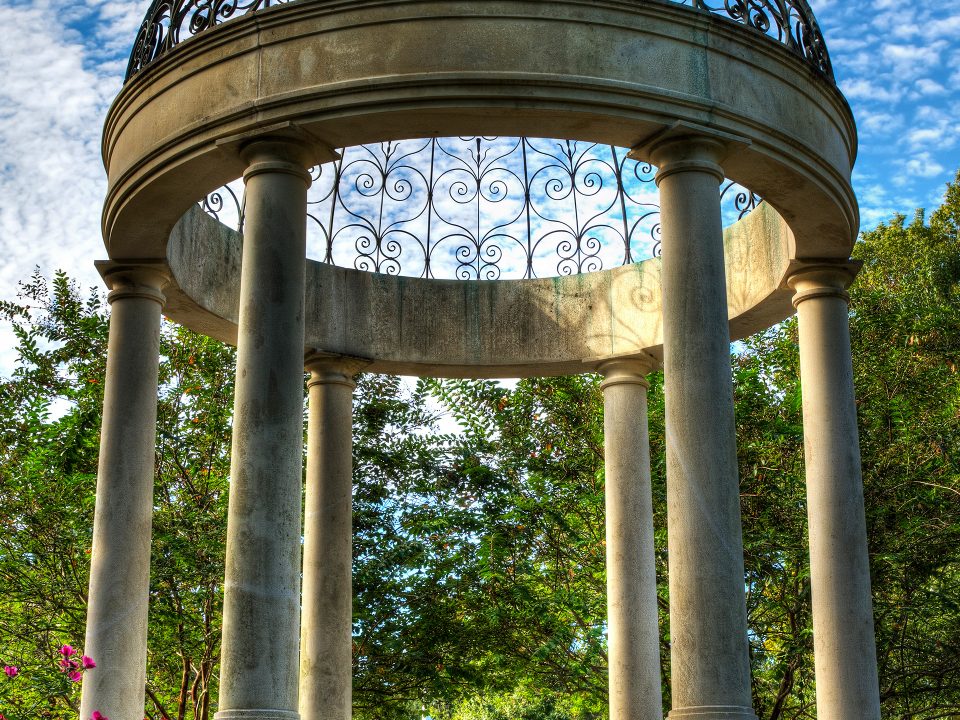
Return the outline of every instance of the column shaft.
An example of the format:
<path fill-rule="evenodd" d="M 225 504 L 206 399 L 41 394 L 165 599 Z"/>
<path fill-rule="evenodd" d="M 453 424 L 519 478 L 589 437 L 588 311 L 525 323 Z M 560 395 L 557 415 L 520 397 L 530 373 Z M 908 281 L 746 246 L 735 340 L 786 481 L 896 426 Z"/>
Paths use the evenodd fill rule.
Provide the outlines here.
<path fill-rule="evenodd" d="M 718 718 L 755 718 L 752 711 L 735 430 L 719 184 L 724 174 L 717 163 L 724 147 L 713 140 L 684 137 L 666 141 L 654 149 L 660 191 L 663 234 L 663 307 L 668 496 L 668 528 L 673 718 L 695 716 L 702 720 Z"/>
<path fill-rule="evenodd" d="M 795 274 L 789 282 L 797 291 L 794 301 L 798 310 L 805 449 L 818 718 L 825 720 L 880 720 L 880 708 L 861 465 L 850 346 L 847 297 L 844 291 L 852 276 L 844 268 L 816 268 Z"/>
<path fill-rule="evenodd" d="M 221 671 L 218 720 L 296 720 L 300 600 L 300 553 L 303 426 L 303 378 L 306 194 L 310 181 L 300 147 L 292 141 L 255 141 L 243 154 L 250 164 L 245 175 L 246 205 L 239 316 L 237 368 L 227 540 Z"/>
<path fill-rule="evenodd" d="M 122 268 L 106 272 L 105 279 L 113 289 L 109 297 L 112 308 L 110 325 L 98 475 L 84 652 L 95 660 L 97 667 L 84 676 L 80 717 L 89 718 L 96 710 L 113 720 L 139 720 L 143 717 L 147 647 L 147 620 L 149 596 L 151 528 L 153 507 L 160 326 L 161 310 L 165 300 L 160 291 L 164 277 L 154 270 Z"/>
<path fill-rule="evenodd" d="M 652 362 L 614 361 L 603 366 L 605 467 L 609 693 L 610 720 L 661 720 L 662 712 L 656 570 L 647 408 L 647 382 L 644 375 L 652 369 Z"/>
<path fill-rule="evenodd" d="M 308 451 L 306 485 L 303 570 L 303 594 L 300 650 L 300 713 L 302 720 L 349 720 L 352 716 L 352 395 L 354 386 L 351 369 L 327 362 L 310 362 Z"/>

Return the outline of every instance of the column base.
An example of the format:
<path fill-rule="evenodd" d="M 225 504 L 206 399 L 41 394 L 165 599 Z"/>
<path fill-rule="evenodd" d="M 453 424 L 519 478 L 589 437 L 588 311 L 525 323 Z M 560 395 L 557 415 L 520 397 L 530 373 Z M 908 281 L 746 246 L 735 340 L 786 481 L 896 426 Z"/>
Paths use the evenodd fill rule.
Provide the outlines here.
<path fill-rule="evenodd" d="M 692 706 L 694 707 L 677 708 L 670 711 L 668 715 L 668 720 L 679 720 L 685 718 L 693 718 L 697 720 L 759 720 L 751 708 L 738 706 Z"/>
<path fill-rule="evenodd" d="M 214 720 L 300 720 L 300 714 L 294 711 L 267 709 L 235 709 L 231 710 L 226 710 L 215 713 Z"/>

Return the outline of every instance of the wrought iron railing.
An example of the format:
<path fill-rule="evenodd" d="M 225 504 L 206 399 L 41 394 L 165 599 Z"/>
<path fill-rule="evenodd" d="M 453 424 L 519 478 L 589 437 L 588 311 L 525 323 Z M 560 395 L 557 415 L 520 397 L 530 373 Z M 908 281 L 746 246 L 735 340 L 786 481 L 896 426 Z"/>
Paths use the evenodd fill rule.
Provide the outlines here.
<path fill-rule="evenodd" d="M 834 77 L 829 55 L 819 26 L 807 0 L 669 0 L 635 0 L 635 2 L 672 2 L 719 15 L 784 44 L 830 80 Z M 125 79 L 129 80 L 153 61 L 167 53 L 180 42 L 233 18 L 268 7 L 298 0 L 153 0 L 138 32 L 129 61 Z"/>
<path fill-rule="evenodd" d="M 430 278 L 483 279 L 532 278 L 593 272 L 634 262 L 659 253 L 659 199 L 652 165 L 628 159 L 624 148 L 565 140 L 488 137 L 414 139 L 343 148 L 337 161 L 313 168 L 314 182 L 308 195 L 308 255 L 324 262 L 373 272 Z M 243 231 L 242 187 L 235 183 L 208 195 L 201 205 L 209 214 Z M 760 202 L 758 196 L 727 180 L 720 191 L 725 222 L 742 218 Z"/>

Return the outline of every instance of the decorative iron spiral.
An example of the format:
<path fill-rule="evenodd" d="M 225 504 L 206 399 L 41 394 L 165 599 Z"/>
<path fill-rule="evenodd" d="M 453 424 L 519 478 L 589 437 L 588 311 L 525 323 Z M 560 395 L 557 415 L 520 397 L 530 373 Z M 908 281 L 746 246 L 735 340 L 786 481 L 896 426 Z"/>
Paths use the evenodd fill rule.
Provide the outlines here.
<path fill-rule="evenodd" d="M 167 0 L 154 0 L 138 31 L 128 64 L 125 81 L 129 80 L 158 58 L 167 53 L 182 41 L 233 18 L 271 6 L 299 0 Z M 690 6 L 695 9 L 719 15 L 776 40 L 788 47 L 833 83 L 834 77 L 831 62 L 821 31 L 807 0 L 723 0 L 722 5 L 713 5 L 704 0 L 667 0 L 678 4 Z"/>
<path fill-rule="evenodd" d="M 660 210 L 653 165 L 628 159 L 626 149 L 592 143 L 526 138 L 470 137 L 421 139 L 343 148 L 337 161 L 310 169 L 313 182 L 308 197 L 308 250 L 311 256 L 330 264 L 393 275 L 481 280 L 559 276 L 593 272 L 661 255 Z M 200 204 L 209 215 L 242 230 L 243 212 L 242 188 L 238 182 L 208 195 Z M 729 180 L 719 190 L 725 224 L 742 219 L 761 202 L 757 195 Z"/>

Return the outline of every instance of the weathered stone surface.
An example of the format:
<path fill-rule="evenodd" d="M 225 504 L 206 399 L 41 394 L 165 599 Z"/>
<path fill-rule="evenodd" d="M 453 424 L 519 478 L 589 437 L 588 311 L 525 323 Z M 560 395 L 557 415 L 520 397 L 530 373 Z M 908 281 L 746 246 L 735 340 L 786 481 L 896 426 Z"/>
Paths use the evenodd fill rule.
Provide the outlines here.
<path fill-rule="evenodd" d="M 303 325 L 306 192 L 310 182 L 301 145 L 286 141 L 254 142 L 245 152 L 248 230 L 243 252 L 227 536 L 218 720 L 298 718 L 298 662 L 301 554 L 301 506 L 303 434 Z"/>
<path fill-rule="evenodd" d="M 110 185 L 104 216 L 105 237 L 112 257 L 160 257 L 172 227 L 194 201 L 242 173 L 243 164 L 217 147 L 218 140 L 290 120 L 331 147 L 431 135 L 531 135 L 589 140 L 631 148 L 679 120 L 746 137 L 751 143 L 725 160 L 726 174 L 764 197 L 789 224 L 796 238 L 795 257 L 847 257 L 858 227 L 857 206 L 848 180 L 856 150 L 856 134 L 849 108 L 838 90 L 785 48 L 713 15 L 666 3 L 500 0 L 479 4 L 466 0 L 393 3 L 360 0 L 348 4 L 304 3 L 238 17 L 158 60 L 124 87 L 109 113 L 104 134 L 104 154 Z"/>
<path fill-rule="evenodd" d="M 405 278 L 363 272 L 307 261 L 306 345 L 336 355 L 370 358 L 372 371 L 433 376 L 512 377 L 583 372 L 583 360 L 594 362 L 644 353 L 662 357 L 661 260 L 654 260 L 588 275 L 525 281 L 448 281 Z M 195 208 L 185 215 L 175 229 L 168 246 L 170 268 L 175 281 L 169 289 L 168 315 L 180 323 L 228 342 L 235 342 L 242 238 Z M 791 291 L 783 284 L 789 265 L 790 231 L 771 207 L 764 205 L 724 232 L 730 337 L 739 339 L 789 316 Z"/>
<path fill-rule="evenodd" d="M 350 720 L 352 713 L 352 397 L 354 374 L 367 364 L 344 358 L 330 358 L 311 353 L 307 357 L 309 403 L 306 481 L 304 520 L 303 589 L 300 652 L 299 708 L 302 720 Z"/>
<path fill-rule="evenodd" d="M 719 164 L 737 146 L 720 139 L 700 134 L 666 138 L 652 149 L 657 162 L 663 224 L 664 384 L 666 439 L 671 647 L 672 719 L 700 713 L 704 720 L 732 717 L 757 720 L 752 710 L 737 457 L 729 335 L 725 309 L 727 305 L 719 192 L 723 171 Z"/>
<path fill-rule="evenodd" d="M 89 718 L 95 710 L 119 720 L 136 720 L 142 716 L 147 655 L 147 620 L 149 592 L 161 308 L 165 299 L 160 290 L 167 278 L 157 266 L 126 266 L 106 262 L 99 266 L 110 288 L 111 313 L 89 587 L 85 652 L 96 660 L 98 670 L 84 677 L 80 716 Z"/>
<path fill-rule="evenodd" d="M 790 279 L 798 314 L 806 470 L 811 582 L 818 716 L 829 719 L 851 718 L 879 720 L 880 714 L 869 561 L 849 332 L 848 299 L 845 290 L 859 267 L 845 264 L 800 266 Z"/>
<path fill-rule="evenodd" d="M 650 458 L 647 412 L 647 383 L 645 375 L 655 370 L 656 361 L 649 356 L 635 360 L 616 360 L 603 364 L 599 369 L 603 373 L 604 415 L 607 598 L 607 628 L 609 671 L 609 717 L 613 720 L 659 720 L 663 717 L 660 663 L 660 643 Z"/>

